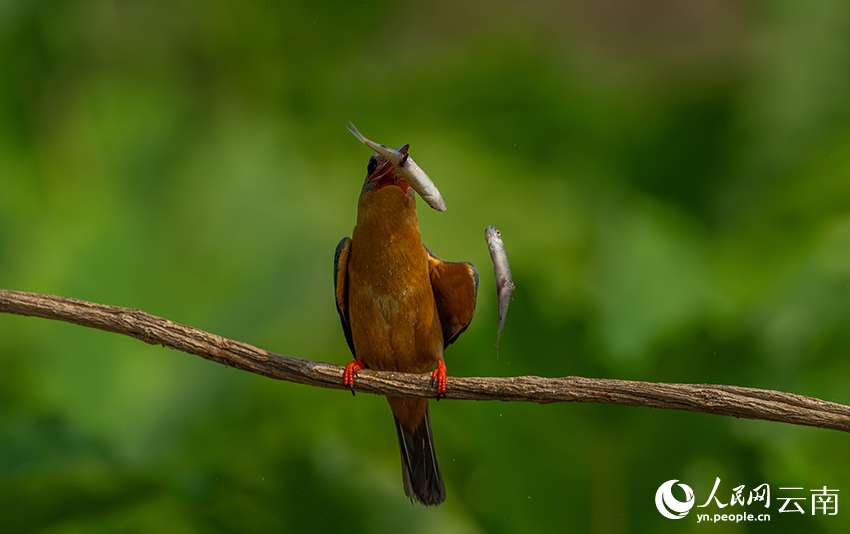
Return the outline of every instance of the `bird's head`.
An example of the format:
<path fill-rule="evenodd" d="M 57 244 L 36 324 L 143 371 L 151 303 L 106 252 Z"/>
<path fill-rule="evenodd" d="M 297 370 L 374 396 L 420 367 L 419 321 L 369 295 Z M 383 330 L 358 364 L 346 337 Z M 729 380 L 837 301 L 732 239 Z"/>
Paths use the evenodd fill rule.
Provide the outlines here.
<path fill-rule="evenodd" d="M 410 184 L 398 175 L 396 167 L 388 160 L 384 157 L 378 154 L 374 154 L 370 158 L 367 165 L 367 175 L 362 192 L 379 190 L 387 186 L 397 186 L 407 195 L 413 195 Z M 401 154 L 407 155 L 409 144 L 406 144 L 398 149 Z"/>

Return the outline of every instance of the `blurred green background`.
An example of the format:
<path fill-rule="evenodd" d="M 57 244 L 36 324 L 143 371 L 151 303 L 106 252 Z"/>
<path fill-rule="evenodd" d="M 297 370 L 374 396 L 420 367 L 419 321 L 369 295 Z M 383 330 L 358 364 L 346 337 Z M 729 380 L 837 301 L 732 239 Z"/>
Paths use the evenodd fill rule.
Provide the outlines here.
<path fill-rule="evenodd" d="M 447 199 L 448 212 L 438 214 L 419 201 L 423 241 L 448 261 L 472 261 L 481 275 L 477 315 L 467 332 L 445 353 L 450 374 L 459 376 L 568 375 L 671 382 L 732 384 L 789 391 L 850 405 L 850 4 L 843 1 L 762 1 L 388 2 L 3 0 L 0 11 L 0 286 L 135 308 L 283 354 L 343 364 L 350 359 L 333 302 L 332 257 L 338 239 L 351 234 L 369 152 L 344 127 L 350 119 L 367 137 L 395 147 L 405 142 Z M 447 502 L 436 510 L 411 505 L 403 493 L 395 431 L 385 399 L 272 381 L 133 339 L 52 321 L 0 314 L 0 522 L 3 532 L 100 533 L 337 532 L 846 532 L 850 530 L 848 436 L 839 432 L 699 414 L 614 406 L 445 401 L 431 405 L 437 453 L 447 486 Z M 653 506 L 657 487 L 671 478 L 688 483 L 702 504 L 719 476 L 718 498 L 727 503 L 735 486 L 772 485 L 771 523 L 698 525 L 695 510 L 681 522 L 664 519 Z M 483 232 L 490 223 L 502 230 L 517 286 L 498 352 L 493 350 L 497 320 L 493 276 Z M 840 489 L 838 516 L 778 514 L 780 487 Z"/>

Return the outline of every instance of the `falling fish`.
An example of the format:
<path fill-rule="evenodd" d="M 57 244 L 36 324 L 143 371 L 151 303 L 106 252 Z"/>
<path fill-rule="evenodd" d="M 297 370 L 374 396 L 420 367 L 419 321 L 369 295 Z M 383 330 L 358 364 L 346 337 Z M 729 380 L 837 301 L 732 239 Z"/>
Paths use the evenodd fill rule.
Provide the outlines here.
<path fill-rule="evenodd" d="M 398 151 L 366 139 L 350 121 L 348 130 L 363 143 L 390 162 L 397 169 L 399 177 L 405 180 L 422 198 L 429 205 L 436 210 L 441 212 L 446 210 L 446 205 L 440 193 L 432 181 L 408 154 L 409 144 L 403 145 Z"/>
<path fill-rule="evenodd" d="M 494 268 L 499 308 L 499 319 L 496 348 L 497 347 L 504 324 L 510 300 L 512 300 L 512 293 L 516 288 L 512 281 L 510 264 L 500 232 L 493 226 L 488 226 L 485 230 L 485 238 L 488 244 L 491 258 Z"/>

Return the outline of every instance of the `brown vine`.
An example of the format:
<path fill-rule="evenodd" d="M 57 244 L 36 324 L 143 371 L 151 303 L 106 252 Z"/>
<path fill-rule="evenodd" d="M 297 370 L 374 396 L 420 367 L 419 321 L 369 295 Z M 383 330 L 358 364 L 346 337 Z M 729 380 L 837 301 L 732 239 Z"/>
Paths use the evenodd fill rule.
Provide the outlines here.
<path fill-rule="evenodd" d="M 726 385 L 657 383 L 634 381 L 575 377 L 549 378 L 533 376 L 505 377 L 448 378 L 447 399 L 518 401 L 541 403 L 566 402 L 587 402 L 683 410 L 750 419 L 757 419 L 838 430 L 850 432 L 850 407 L 809 397 L 777 391 Z M 0 290 L 0 312 L 52 319 L 130 336 L 154 345 L 161 345 L 192 354 L 226 365 L 279 380 L 342 390 L 342 366 L 277 354 L 149 314 L 140 310 L 99 304 L 63 297 L 5 290 Z M 430 386 L 430 376 L 387 372 L 360 371 L 357 381 L 357 392 L 409 397 L 436 397 L 436 391 Z"/>

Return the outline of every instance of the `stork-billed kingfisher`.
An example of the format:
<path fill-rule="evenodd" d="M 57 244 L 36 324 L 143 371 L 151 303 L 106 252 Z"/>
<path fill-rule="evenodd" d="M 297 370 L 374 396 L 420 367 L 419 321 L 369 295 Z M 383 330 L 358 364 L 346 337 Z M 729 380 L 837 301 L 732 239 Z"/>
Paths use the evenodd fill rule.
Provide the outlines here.
<path fill-rule="evenodd" d="M 438 396 L 446 391 L 446 370 L 442 352 L 466 329 L 473 317 L 477 295 L 478 275 L 474 265 L 466 262 L 453 263 L 444 261 L 433 254 L 422 244 L 416 209 L 415 192 L 389 160 L 376 154 L 369 159 L 366 178 L 358 202 L 357 220 L 352 237 L 342 239 L 336 248 L 334 271 L 335 297 L 345 336 L 355 360 L 346 365 L 343 381 L 353 391 L 356 371 L 362 369 L 416 373 L 432 372 L 432 378 L 437 384 Z M 409 498 L 425 505 L 440 505 L 445 499 L 445 489 L 435 456 L 427 399 L 387 397 L 395 419 L 401 454 L 404 491 Z"/>

